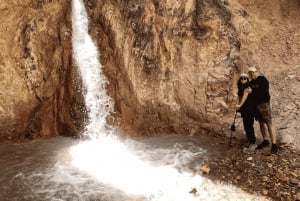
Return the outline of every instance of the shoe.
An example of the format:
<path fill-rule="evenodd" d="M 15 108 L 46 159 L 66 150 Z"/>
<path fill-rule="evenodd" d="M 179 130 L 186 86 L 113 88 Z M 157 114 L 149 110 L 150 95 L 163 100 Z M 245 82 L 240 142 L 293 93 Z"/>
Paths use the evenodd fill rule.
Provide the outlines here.
<path fill-rule="evenodd" d="M 258 150 L 268 146 L 270 144 L 268 140 L 263 140 L 263 142 L 259 144 L 256 148 L 256 150 Z"/>
<path fill-rule="evenodd" d="M 246 153 L 252 152 L 256 149 L 257 145 L 258 144 L 252 143 L 247 144 L 243 149 L 243 152 Z"/>
<path fill-rule="evenodd" d="M 271 154 L 274 154 L 278 152 L 279 148 L 277 144 L 272 144 L 271 150 Z"/>
<path fill-rule="evenodd" d="M 257 144 L 253 143 L 255 144 L 251 143 L 248 148 L 248 150 L 255 150 L 257 148 Z"/>

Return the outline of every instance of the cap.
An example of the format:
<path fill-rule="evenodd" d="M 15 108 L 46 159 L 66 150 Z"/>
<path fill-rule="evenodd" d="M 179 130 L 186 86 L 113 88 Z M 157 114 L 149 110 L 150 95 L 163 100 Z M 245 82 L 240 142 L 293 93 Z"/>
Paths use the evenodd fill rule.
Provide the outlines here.
<path fill-rule="evenodd" d="M 248 72 L 256 72 L 257 71 L 256 67 L 249 67 Z"/>
<path fill-rule="evenodd" d="M 244 77 L 248 78 L 248 74 L 244 73 L 242 73 L 241 72 L 240 77 Z"/>

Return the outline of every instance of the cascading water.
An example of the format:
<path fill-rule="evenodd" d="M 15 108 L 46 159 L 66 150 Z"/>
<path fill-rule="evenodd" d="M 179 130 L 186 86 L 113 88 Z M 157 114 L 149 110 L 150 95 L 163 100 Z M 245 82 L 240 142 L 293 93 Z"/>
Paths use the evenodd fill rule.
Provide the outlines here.
<path fill-rule="evenodd" d="M 73 0 L 72 5 L 72 29 L 73 33 L 72 37 L 73 51 L 73 57 L 80 71 L 83 83 L 84 91 L 84 95 L 86 107 L 88 111 L 88 120 L 84 134 L 86 136 L 90 138 L 97 138 L 104 135 L 107 131 L 106 124 L 106 119 L 111 111 L 111 106 L 110 99 L 107 95 L 105 89 L 106 79 L 101 73 L 102 66 L 98 59 L 98 52 L 96 47 L 94 43 L 88 33 L 88 20 L 84 5 L 81 0 Z"/>
<path fill-rule="evenodd" d="M 88 20 L 82 0 L 73 0 L 72 4 L 73 40 L 74 58 L 80 70 L 85 90 L 84 96 L 89 118 L 84 134 L 88 138 L 83 141 L 60 137 L 45 141 L 35 141 L 26 144 L 0 145 L 1 156 L 0 161 L 0 201 L 65 201 L 69 200 L 76 201 L 184 201 L 253 200 L 268 200 L 256 195 L 250 195 L 235 187 L 214 182 L 203 177 L 199 170 L 210 153 L 217 154 L 222 152 L 218 148 L 210 144 L 210 139 L 201 136 L 195 137 L 190 137 L 178 135 L 141 138 L 119 139 L 116 134 L 106 128 L 106 118 L 110 111 L 110 101 L 105 91 L 105 79 L 101 74 L 101 65 L 98 60 L 97 49 L 88 34 Z"/>
<path fill-rule="evenodd" d="M 151 153 L 150 148 L 150 160 L 140 158 L 141 154 L 137 148 L 139 143 L 128 140 L 121 143 L 118 139 L 102 134 L 107 133 L 105 120 L 110 111 L 110 104 L 109 99 L 105 92 L 105 80 L 100 71 L 101 65 L 98 60 L 98 51 L 88 33 L 88 20 L 84 5 L 82 0 L 73 0 L 72 13 L 73 40 L 74 57 L 82 75 L 83 84 L 86 89 L 84 96 L 89 115 L 89 122 L 84 135 L 90 136 L 92 140 L 81 143 L 69 150 L 73 158 L 72 164 L 76 167 L 87 172 L 102 183 L 111 185 L 115 188 L 119 189 L 130 195 L 137 195 L 142 196 L 138 200 L 177 201 L 183 201 L 204 200 L 208 199 L 213 200 L 218 200 L 229 195 L 221 195 L 210 189 L 211 185 L 223 192 L 223 186 L 219 184 L 215 184 L 197 175 L 190 172 L 197 172 L 200 164 L 196 164 L 194 168 L 185 168 L 194 160 L 202 156 L 205 152 L 202 148 L 198 147 L 193 144 L 186 150 L 181 145 L 177 144 L 169 150 L 159 150 L 163 153 Z M 202 192 L 194 194 L 190 193 L 193 188 L 197 192 Z M 146 146 L 145 144 L 142 150 L 145 150 Z M 159 158 L 166 155 L 166 158 Z M 154 160 L 152 157 L 159 157 Z M 206 182 L 207 187 L 203 184 Z"/>

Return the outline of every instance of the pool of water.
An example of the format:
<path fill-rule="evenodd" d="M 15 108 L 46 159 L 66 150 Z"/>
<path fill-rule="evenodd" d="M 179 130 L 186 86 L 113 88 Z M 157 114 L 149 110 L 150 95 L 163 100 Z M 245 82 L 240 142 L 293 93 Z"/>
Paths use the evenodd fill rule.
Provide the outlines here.
<path fill-rule="evenodd" d="M 162 201 L 227 200 L 264 200 L 256 196 L 248 194 L 234 187 L 224 184 L 216 183 L 201 176 L 200 168 L 208 158 L 222 153 L 221 147 L 215 147 L 207 137 L 193 137 L 177 135 L 167 135 L 144 138 L 130 138 L 122 139 L 112 136 L 100 138 L 96 140 L 87 140 L 83 141 L 76 139 L 61 137 L 48 140 L 38 140 L 27 143 L 13 144 L 0 144 L 0 197 L 2 201 L 44 201 L 48 200 L 55 201 L 61 200 L 100 201 L 150 201 L 154 200 Z"/>

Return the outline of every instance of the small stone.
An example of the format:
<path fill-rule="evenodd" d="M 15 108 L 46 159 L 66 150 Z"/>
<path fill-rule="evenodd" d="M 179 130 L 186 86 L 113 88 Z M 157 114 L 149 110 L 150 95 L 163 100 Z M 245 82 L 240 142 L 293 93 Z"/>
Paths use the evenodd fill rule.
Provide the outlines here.
<path fill-rule="evenodd" d="M 266 160 L 269 162 L 274 162 L 275 159 L 273 155 L 266 157 Z"/>
<path fill-rule="evenodd" d="M 289 178 L 288 177 L 284 175 L 280 175 L 279 179 L 283 182 L 288 182 L 289 180 Z"/>
<path fill-rule="evenodd" d="M 291 172 L 291 175 L 297 178 L 298 176 L 298 174 L 294 172 Z"/>
<path fill-rule="evenodd" d="M 265 182 L 269 181 L 269 178 L 267 176 L 263 176 L 262 179 L 263 182 Z"/>
<path fill-rule="evenodd" d="M 205 174 L 209 174 L 210 170 L 210 168 L 206 165 L 205 165 L 201 167 L 200 170 L 201 172 Z"/>
<path fill-rule="evenodd" d="M 290 178 L 290 183 L 294 185 L 296 185 L 300 183 L 299 180 L 292 178 L 291 180 Z"/>
<path fill-rule="evenodd" d="M 262 194 L 266 196 L 267 194 L 268 196 L 268 190 L 266 189 L 262 189 Z"/>
<path fill-rule="evenodd" d="M 188 193 L 195 194 L 197 193 L 197 189 L 195 188 L 194 188 Z"/>
<path fill-rule="evenodd" d="M 253 159 L 253 157 L 248 157 L 247 159 L 248 161 L 252 161 Z"/>

